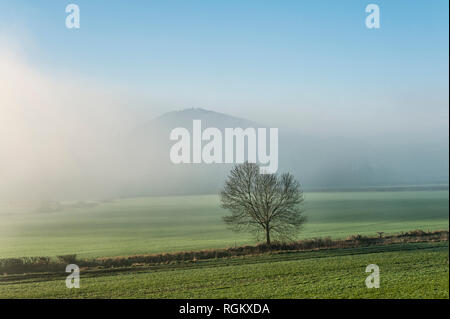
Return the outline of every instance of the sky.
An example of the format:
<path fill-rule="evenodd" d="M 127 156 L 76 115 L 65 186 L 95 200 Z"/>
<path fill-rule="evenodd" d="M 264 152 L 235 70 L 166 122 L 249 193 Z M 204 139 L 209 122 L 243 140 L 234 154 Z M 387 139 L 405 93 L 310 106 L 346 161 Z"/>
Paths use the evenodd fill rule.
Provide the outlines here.
<path fill-rule="evenodd" d="M 45 161 L 46 166 L 66 171 L 68 165 L 78 169 L 79 165 L 72 149 L 62 157 L 59 152 L 66 147 L 67 139 L 77 139 L 77 149 L 100 144 L 114 134 L 118 135 L 166 112 L 193 107 L 199 107 L 241 117 L 273 127 L 289 127 L 314 136 L 342 136 L 377 144 L 434 143 L 448 148 L 449 4 L 445 0 L 393 1 L 262 1 L 250 0 L 202 1 L 196 0 L 170 1 L 28 0 L 0 0 L 0 144 L 3 161 L 17 162 L 17 153 L 25 163 L 34 151 L 28 145 L 46 145 L 45 155 L 57 154 L 58 161 Z M 371 3 L 379 4 L 382 25 L 378 30 L 365 27 L 366 6 Z M 65 27 L 66 5 L 76 3 L 80 9 L 80 29 L 69 29 Z M 19 172 L 25 177 L 36 170 L 18 168 L 14 176 Z"/>
<path fill-rule="evenodd" d="M 197 106 L 266 121 L 288 122 L 292 125 L 313 118 L 316 113 L 330 113 L 332 118 L 358 114 L 366 121 L 379 111 L 420 112 L 425 108 L 434 108 L 441 116 L 448 108 L 448 1 L 423 1 L 245 1 L 71 1 L 79 5 L 81 14 L 81 28 L 77 30 L 65 28 L 65 6 L 72 2 L 59 0 L 27 1 L 10 1 L 0 0 L 0 32 L 21 51 L 28 62 L 46 72 L 60 74 L 124 89 L 143 100 L 132 106 L 150 117 L 169 110 Z M 365 6 L 370 3 L 379 4 L 381 14 L 381 29 L 367 29 L 365 25 Z M 292 112 L 301 119 L 287 119 L 281 112 Z"/>

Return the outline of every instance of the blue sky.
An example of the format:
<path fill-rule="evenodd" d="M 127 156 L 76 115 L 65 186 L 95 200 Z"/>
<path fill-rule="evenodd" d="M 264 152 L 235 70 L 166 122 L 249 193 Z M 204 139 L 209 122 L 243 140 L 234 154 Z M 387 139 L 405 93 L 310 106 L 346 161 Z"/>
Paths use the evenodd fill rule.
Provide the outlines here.
<path fill-rule="evenodd" d="M 47 0 L 43 1 L 0 0 L 0 32 L 19 46 L 28 61 L 45 72 L 71 74 L 107 85 L 129 89 L 132 94 L 142 95 L 142 105 L 133 107 L 152 110 L 147 114 L 153 116 L 166 110 L 196 106 L 267 121 L 295 123 L 285 113 L 294 113 L 300 122 L 314 112 L 350 115 L 367 119 L 380 110 L 392 113 L 416 110 L 428 109 L 435 113 L 437 122 L 448 109 L 448 1 L 439 0 L 427 1 L 235 1 L 92 1 L 79 0 L 75 1 Z M 81 13 L 81 29 L 71 31 L 65 27 L 65 6 L 70 3 L 78 3 Z M 381 29 L 367 29 L 365 25 L 365 6 L 370 3 L 379 4 L 381 12 Z"/>

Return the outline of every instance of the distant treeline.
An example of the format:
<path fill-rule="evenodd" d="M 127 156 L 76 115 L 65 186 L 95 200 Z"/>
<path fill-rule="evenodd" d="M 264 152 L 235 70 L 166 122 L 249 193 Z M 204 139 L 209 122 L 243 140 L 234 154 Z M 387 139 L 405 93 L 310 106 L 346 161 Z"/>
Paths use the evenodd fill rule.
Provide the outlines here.
<path fill-rule="evenodd" d="M 269 246 L 263 244 L 232 247 L 221 249 L 214 249 L 195 251 L 187 251 L 167 253 L 98 258 L 92 259 L 77 259 L 76 254 L 58 256 L 53 258 L 49 257 L 28 257 L 0 259 L 0 275 L 42 272 L 53 273 L 63 273 L 68 264 L 77 264 L 80 268 L 91 269 L 106 269 L 126 267 L 136 267 L 146 265 L 168 264 L 182 262 L 196 262 L 200 260 L 262 254 L 273 252 L 288 251 L 307 251 L 323 249 L 350 248 L 377 245 L 387 245 L 397 243 L 448 241 L 449 234 L 448 230 L 431 231 L 416 230 L 385 236 L 383 232 L 378 232 L 378 236 L 364 236 L 359 234 L 351 236 L 345 239 L 318 238 L 287 242 L 275 242 Z"/>
<path fill-rule="evenodd" d="M 449 190 L 449 184 L 436 184 L 434 185 L 408 185 L 386 186 L 371 186 L 349 187 L 305 187 L 304 191 L 319 192 L 360 192 L 377 191 L 381 192 L 386 191 L 436 191 Z"/>

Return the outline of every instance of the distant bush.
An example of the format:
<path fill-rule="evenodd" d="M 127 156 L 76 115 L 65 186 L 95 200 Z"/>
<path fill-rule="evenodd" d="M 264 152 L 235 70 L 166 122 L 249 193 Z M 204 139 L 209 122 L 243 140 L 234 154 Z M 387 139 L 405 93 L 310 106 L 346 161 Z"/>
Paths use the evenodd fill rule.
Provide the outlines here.
<path fill-rule="evenodd" d="M 63 263 L 68 264 L 72 264 L 76 263 L 76 254 L 70 254 L 68 255 L 63 255 L 57 256 L 58 260 Z"/>
<path fill-rule="evenodd" d="M 0 273 L 15 273 L 38 272 L 47 272 L 52 271 L 59 270 L 59 264 L 51 261 L 50 257 L 40 256 L 38 257 L 32 257 L 10 258 L 0 259 Z"/>

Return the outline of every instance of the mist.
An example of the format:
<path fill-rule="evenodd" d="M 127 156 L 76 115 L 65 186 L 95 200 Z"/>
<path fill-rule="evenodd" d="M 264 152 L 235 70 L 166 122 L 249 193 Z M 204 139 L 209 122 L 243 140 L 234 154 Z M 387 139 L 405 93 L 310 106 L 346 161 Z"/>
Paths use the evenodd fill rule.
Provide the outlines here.
<path fill-rule="evenodd" d="M 131 112 L 127 112 L 128 99 L 126 93 L 111 89 L 82 78 L 77 78 L 70 74 L 60 75 L 47 73 L 29 63 L 13 49 L 2 46 L 0 52 L 0 196 L 4 199 L 27 199 L 94 198 L 108 193 L 110 180 L 115 178 L 112 174 L 117 168 L 114 162 L 114 155 L 122 136 L 136 124 Z"/>
<path fill-rule="evenodd" d="M 194 107 L 194 101 L 187 96 L 183 108 L 177 96 L 151 96 L 113 82 L 106 82 L 78 73 L 48 71 L 3 42 L 0 52 L 0 200 L 58 200 L 91 199 L 143 195 L 217 192 L 230 166 L 225 165 L 177 167 L 169 162 L 169 130 L 182 123 L 186 125 L 199 114 L 182 113 L 182 122 L 160 122 L 161 111 Z M 312 99 L 309 104 L 298 100 L 295 110 L 287 100 L 279 112 L 277 97 L 271 97 L 272 108 L 255 109 L 250 103 L 244 108 L 224 107 L 205 98 L 205 104 L 212 103 L 210 110 L 246 118 L 234 120 L 210 112 L 204 120 L 214 126 L 259 125 L 263 127 L 280 127 L 280 171 L 291 171 L 308 187 L 354 187 L 380 185 L 448 183 L 448 98 L 442 94 L 412 101 L 413 91 L 403 102 L 396 99 L 372 102 L 343 97 L 344 93 L 339 93 L 340 100 L 333 105 L 318 105 Z M 356 106 L 344 105 L 346 101 Z"/>

